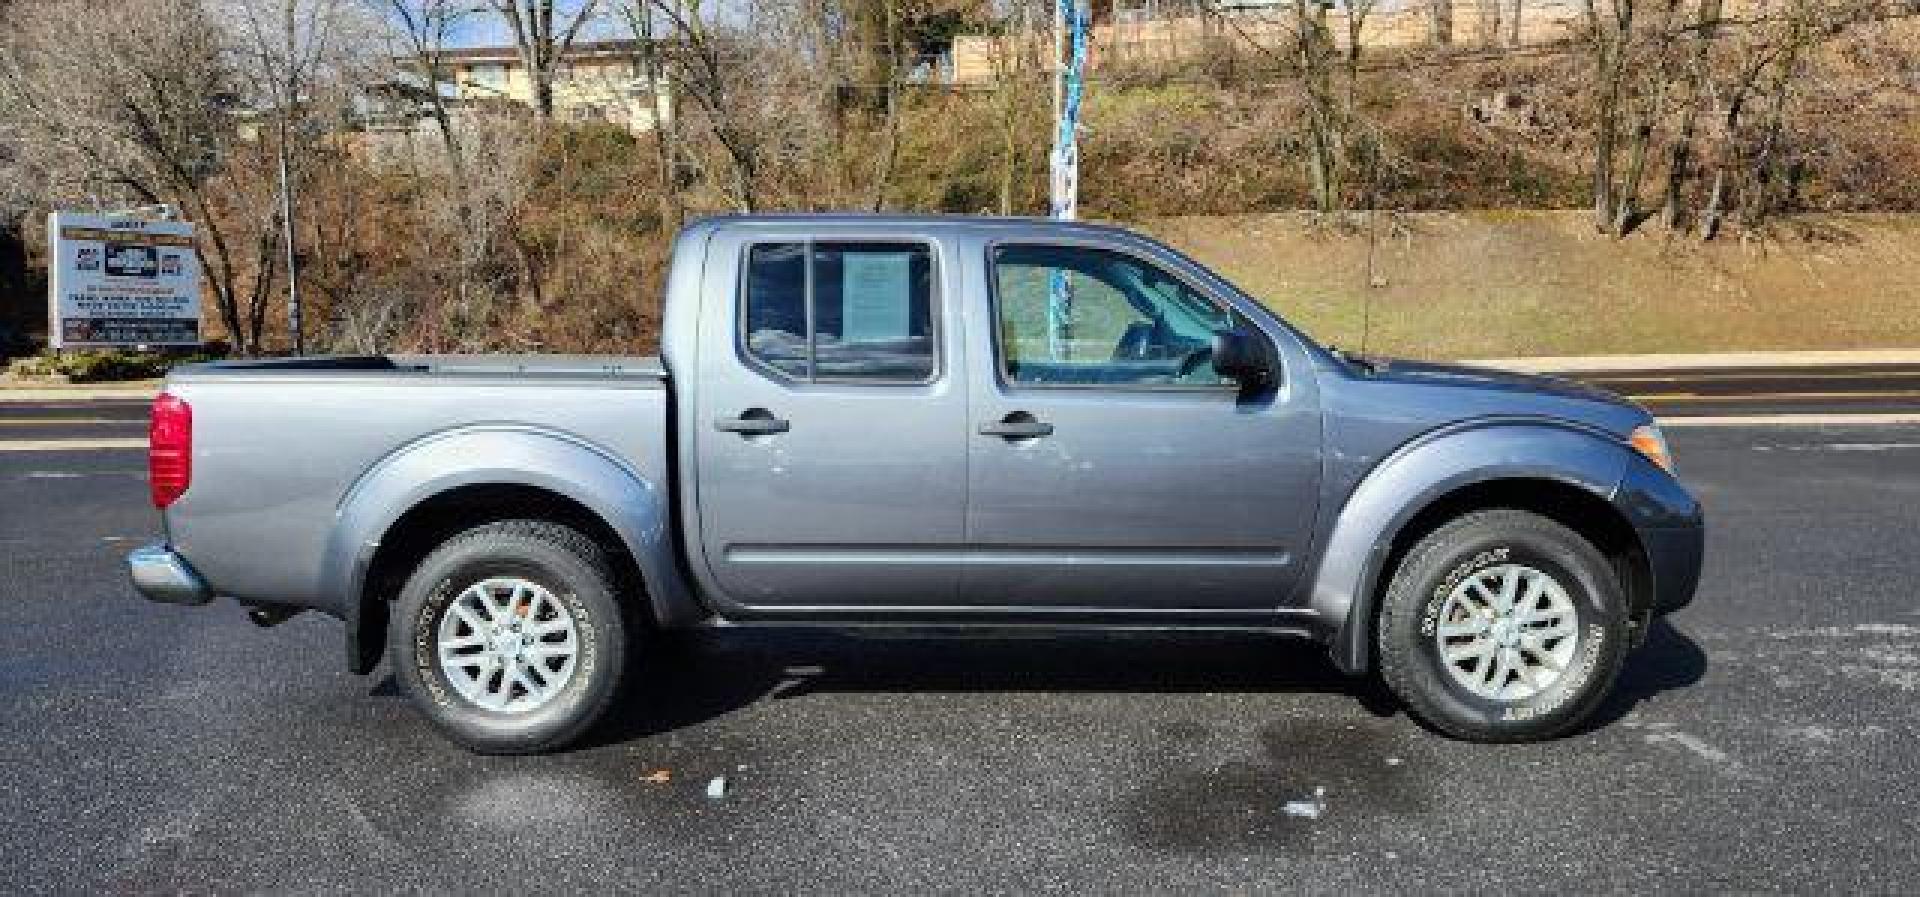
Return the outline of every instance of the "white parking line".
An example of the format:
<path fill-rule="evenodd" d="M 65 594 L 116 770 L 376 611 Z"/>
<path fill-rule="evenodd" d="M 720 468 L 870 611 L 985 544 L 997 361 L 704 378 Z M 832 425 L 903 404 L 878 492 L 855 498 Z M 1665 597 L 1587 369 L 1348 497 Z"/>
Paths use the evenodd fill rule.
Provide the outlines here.
<path fill-rule="evenodd" d="M 12 387 L 0 389 L 0 405 L 15 403 L 79 403 L 99 401 L 130 402 L 147 402 L 153 399 L 160 388 L 156 385 L 151 387 L 135 388 L 24 388 Z"/>
<path fill-rule="evenodd" d="M 122 418 L 73 417 L 41 417 L 29 418 L 0 419 L 0 427 L 15 426 L 47 426 L 101 424 L 117 424 L 138 425 L 147 423 L 143 419 Z"/>
<path fill-rule="evenodd" d="M 145 449 L 148 445 L 147 438 L 103 438 L 95 439 L 0 440 L 0 452 L 68 451 L 123 449 Z"/>

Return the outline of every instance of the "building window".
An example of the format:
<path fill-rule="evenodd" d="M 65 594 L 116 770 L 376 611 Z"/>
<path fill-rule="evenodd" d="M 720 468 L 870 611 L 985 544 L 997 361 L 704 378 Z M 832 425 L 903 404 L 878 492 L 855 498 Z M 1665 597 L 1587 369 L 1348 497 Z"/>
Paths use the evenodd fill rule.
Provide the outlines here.
<path fill-rule="evenodd" d="M 504 91 L 507 86 L 507 67 L 499 62 L 473 65 L 468 69 L 467 79 L 470 84 L 483 89 L 497 92 Z"/>

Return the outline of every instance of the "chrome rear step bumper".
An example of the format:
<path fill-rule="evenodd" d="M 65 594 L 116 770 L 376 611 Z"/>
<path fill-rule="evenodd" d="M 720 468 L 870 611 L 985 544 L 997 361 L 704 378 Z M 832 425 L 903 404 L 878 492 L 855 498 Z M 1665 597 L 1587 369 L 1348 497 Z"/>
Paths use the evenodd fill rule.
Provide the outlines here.
<path fill-rule="evenodd" d="M 212 600 L 213 595 L 204 581 L 185 560 L 163 542 L 134 550 L 127 555 L 127 564 L 133 586 L 143 597 L 155 602 L 183 605 L 204 605 Z"/>

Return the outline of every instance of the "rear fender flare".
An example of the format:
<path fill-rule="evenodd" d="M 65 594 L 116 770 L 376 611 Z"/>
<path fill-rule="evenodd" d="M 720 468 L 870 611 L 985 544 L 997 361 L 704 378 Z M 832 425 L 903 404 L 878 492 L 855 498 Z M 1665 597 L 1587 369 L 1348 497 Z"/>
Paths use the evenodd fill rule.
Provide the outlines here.
<path fill-rule="evenodd" d="M 325 555 L 323 594 L 340 605 L 335 609 L 348 625 L 350 662 L 357 669 L 367 665 L 359 642 L 367 576 L 374 558 L 391 527 L 407 512 L 434 497 L 468 485 L 517 485 L 542 489 L 567 498 L 595 514 L 616 533 L 638 566 L 655 620 L 668 627 L 701 615 L 677 566 L 669 492 L 610 451 L 577 436 L 552 429 L 511 425 L 475 425 L 430 434 L 393 451 L 374 465 L 346 492 L 338 507 Z"/>

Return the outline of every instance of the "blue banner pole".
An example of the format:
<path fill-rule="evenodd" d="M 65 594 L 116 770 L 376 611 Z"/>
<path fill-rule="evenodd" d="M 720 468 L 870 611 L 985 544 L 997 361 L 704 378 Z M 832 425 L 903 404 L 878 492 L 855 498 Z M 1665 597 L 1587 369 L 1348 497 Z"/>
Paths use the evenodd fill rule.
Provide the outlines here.
<path fill-rule="evenodd" d="M 1084 0 L 1056 0 L 1059 21 L 1066 34 L 1066 59 L 1056 61 L 1061 67 L 1059 117 L 1051 161 L 1051 216 L 1065 221 L 1077 218 L 1078 160 L 1078 130 L 1087 46 L 1089 12 Z M 1072 286 L 1066 271 L 1056 267 L 1051 276 L 1048 309 L 1049 354 L 1056 360 L 1065 360 L 1071 357 L 1072 329 Z"/>

